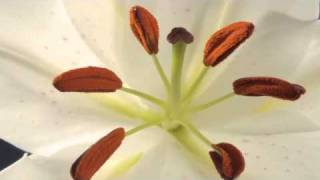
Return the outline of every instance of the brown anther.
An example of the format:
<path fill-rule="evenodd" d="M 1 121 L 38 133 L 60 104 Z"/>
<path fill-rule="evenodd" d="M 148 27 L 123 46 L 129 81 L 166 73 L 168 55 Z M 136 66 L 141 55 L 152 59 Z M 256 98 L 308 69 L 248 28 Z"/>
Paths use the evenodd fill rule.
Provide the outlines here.
<path fill-rule="evenodd" d="M 296 84 L 292 84 L 284 80 L 278 79 L 279 78 L 267 77 L 245 77 L 247 78 L 243 78 L 236 80 L 233 84 L 234 92 L 239 95 L 250 96 L 269 96 L 286 100 L 292 100 L 290 101 L 296 100 L 303 94 L 307 91 L 301 86 Z"/>
<path fill-rule="evenodd" d="M 227 180 L 231 180 L 239 176 L 244 170 L 245 166 L 245 162 L 244 158 L 242 154 L 234 145 L 227 143 L 220 143 L 215 145 L 216 148 L 219 148 L 219 152 L 214 151 L 210 151 L 209 153 L 212 160 L 217 170 L 223 179 Z"/>
<path fill-rule="evenodd" d="M 121 143 L 125 136 L 125 132 L 123 128 L 117 128 L 104 137 L 102 138 L 83 153 L 73 164 L 71 168 L 71 176 L 72 176 L 74 180 L 90 180 L 91 178 L 99 169 L 111 156 L 118 148 L 121 144 Z"/>
<path fill-rule="evenodd" d="M 254 25 L 252 23 L 248 22 L 236 22 L 225 27 L 214 33 L 207 42 L 204 51 L 204 64 L 207 66 L 214 66 L 218 64 L 224 60 L 226 58 L 242 43 L 248 38 L 249 38 L 252 33 L 254 29 Z"/>
<path fill-rule="evenodd" d="M 184 28 L 182 27 L 175 27 L 177 28 L 173 28 L 169 34 L 168 33 L 167 40 L 172 44 L 174 44 L 180 41 L 185 43 L 187 44 L 192 43 L 194 39 L 192 34 Z"/>
<path fill-rule="evenodd" d="M 84 68 L 74 69 L 63 73 L 55 78 L 53 84 L 55 88 L 62 92 L 113 92 L 122 87 L 122 81 L 118 78 L 116 74 L 109 70 L 105 68 L 95 67 L 86 67 Z"/>
<path fill-rule="evenodd" d="M 159 52 L 158 51 L 159 29 L 157 21 L 153 15 L 147 10 L 144 8 L 140 6 L 135 6 L 131 8 L 130 13 L 130 25 L 133 32 L 136 37 L 142 45 L 146 51 L 150 54 L 156 54 Z"/>

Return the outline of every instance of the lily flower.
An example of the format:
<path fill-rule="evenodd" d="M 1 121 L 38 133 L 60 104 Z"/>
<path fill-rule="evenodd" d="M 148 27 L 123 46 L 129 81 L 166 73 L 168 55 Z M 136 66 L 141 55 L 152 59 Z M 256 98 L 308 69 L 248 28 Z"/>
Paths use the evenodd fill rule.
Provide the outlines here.
<path fill-rule="evenodd" d="M 318 1 L 235 1 L 231 0 L 175 1 L 158 1 L 56 0 L 32 0 L 26 1 L 12 0 L 0 3 L 0 33 L 1 85 L 1 124 L 0 137 L 31 154 L 27 154 L 0 173 L 0 180 L 24 179 L 49 180 L 160 179 L 178 180 L 197 179 L 319 179 L 320 146 L 319 119 L 320 98 L 318 94 L 320 83 L 318 78 L 320 37 L 317 5 Z"/>

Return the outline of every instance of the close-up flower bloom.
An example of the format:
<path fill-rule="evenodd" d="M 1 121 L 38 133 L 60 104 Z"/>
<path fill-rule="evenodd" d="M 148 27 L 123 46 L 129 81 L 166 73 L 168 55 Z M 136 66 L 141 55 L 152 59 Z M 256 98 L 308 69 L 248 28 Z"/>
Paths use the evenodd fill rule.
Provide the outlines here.
<path fill-rule="evenodd" d="M 123 0 L 11 0 L 0 2 L 0 27 L 1 115 L 0 138 L 26 152 L 20 159 L 0 171 L 0 180 L 26 179 L 39 180 L 96 180 L 115 179 L 119 180 L 150 179 L 168 180 L 207 179 L 243 179 L 247 180 L 262 179 L 290 180 L 319 179 L 320 156 L 319 133 L 320 81 L 318 77 L 320 51 L 319 0 L 302 1 L 298 0 L 238 0 L 163 1 Z"/>

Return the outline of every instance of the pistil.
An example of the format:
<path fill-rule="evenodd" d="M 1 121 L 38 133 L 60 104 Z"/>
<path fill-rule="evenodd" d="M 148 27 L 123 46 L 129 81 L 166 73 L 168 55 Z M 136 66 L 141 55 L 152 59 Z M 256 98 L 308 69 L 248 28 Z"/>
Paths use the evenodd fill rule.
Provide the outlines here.
<path fill-rule="evenodd" d="M 184 56 L 186 47 L 186 43 L 182 42 L 178 42 L 172 45 L 172 62 L 171 85 L 172 83 L 171 92 L 171 98 L 173 102 L 176 102 L 180 100 L 181 86 L 181 78 L 183 66 Z"/>
<path fill-rule="evenodd" d="M 167 119 L 161 124 L 163 128 L 169 131 L 174 131 L 182 125 L 179 123 L 185 114 L 181 101 L 181 85 L 184 60 L 185 52 L 188 44 L 193 43 L 193 35 L 184 28 L 182 27 L 176 27 L 171 30 L 167 37 L 168 42 L 172 44 L 172 56 L 171 79 L 171 85 L 169 93 L 168 102 L 168 106 L 166 112 Z"/>
<path fill-rule="evenodd" d="M 171 85 L 172 83 L 170 94 L 170 100 L 172 101 L 173 105 L 174 105 L 178 104 L 176 102 L 180 101 L 181 91 L 181 83 L 183 66 L 184 60 L 185 52 L 187 45 L 193 42 L 193 35 L 184 28 L 182 27 L 177 27 L 172 29 L 172 31 L 168 34 L 167 38 L 168 42 L 172 44 L 172 62 L 171 81 Z"/>

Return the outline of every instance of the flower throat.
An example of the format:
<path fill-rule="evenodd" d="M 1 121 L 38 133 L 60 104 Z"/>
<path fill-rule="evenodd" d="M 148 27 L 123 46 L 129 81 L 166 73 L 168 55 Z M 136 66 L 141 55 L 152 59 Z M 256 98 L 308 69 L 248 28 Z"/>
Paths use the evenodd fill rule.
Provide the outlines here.
<path fill-rule="evenodd" d="M 134 35 L 147 53 L 151 58 L 160 77 L 167 95 L 165 99 L 161 99 L 146 93 L 123 85 L 122 80 L 113 72 L 107 68 L 97 67 L 87 67 L 70 70 L 61 74 L 55 78 L 53 84 L 55 88 L 62 92 L 105 93 L 111 93 L 119 90 L 152 103 L 159 107 L 155 110 L 149 109 L 145 110 L 130 106 L 126 106 L 126 103 L 120 104 L 109 102 L 109 107 L 121 114 L 141 120 L 143 124 L 128 130 L 119 127 L 103 137 L 80 156 L 73 164 L 71 170 L 72 177 L 76 180 L 89 180 L 120 146 L 123 140 L 134 134 L 152 126 L 157 126 L 165 130 L 175 138 L 186 148 L 201 159 L 207 160 L 211 160 L 222 178 L 230 180 L 239 176 L 243 171 L 245 167 L 245 162 L 242 153 L 233 145 L 229 143 L 213 143 L 210 139 L 203 135 L 197 127 L 192 124 L 191 114 L 200 112 L 208 109 L 237 95 L 248 96 L 267 96 L 285 100 L 293 101 L 299 99 L 301 95 L 305 93 L 305 89 L 300 85 L 291 83 L 281 79 L 273 77 L 264 77 L 260 76 L 252 77 L 246 77 L 235 80 L 233 84 L 233 91 L 225 94 L 219 98 L 207 101 L 201 104 L 194 104 L 193 102 L 204 79 L 210 70 L 221 63 L 247 39 L 253 34 L 254 26 L 251 22 L 236 22 L 220 29 L 211 36 L 205 45 L 203 59 L 203 65 L 201 71 L 184 85 L 182 82 L 185 54 L 188 44 L 192 43 L 194 39 L 193 35 L 184 28 L 180 27 L 173 28 L 166 38 L 172 47 L 172 57 L 171 74 L 169 78 L 162 67 L 158 56 L 159 28 L 156 18 L 147 10 L 140 6 L 133 6 L 130 11 L 130 26 Z M 206 148 L 199 147 L 199 143 L 206 145 Z"/>

